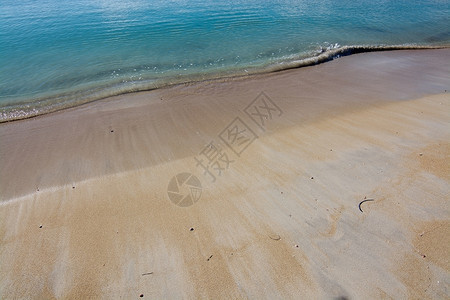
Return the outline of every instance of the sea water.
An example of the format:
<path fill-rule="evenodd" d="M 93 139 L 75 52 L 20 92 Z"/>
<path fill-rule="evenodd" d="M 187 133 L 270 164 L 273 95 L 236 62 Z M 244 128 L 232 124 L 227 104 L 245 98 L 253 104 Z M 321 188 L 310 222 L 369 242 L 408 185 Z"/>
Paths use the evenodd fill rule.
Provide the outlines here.
<path fill-rule="evenodd" d="M 244 0 L 172 0 L 73 0 L 69 1 L 51 0 L 0 0 L 0 122 L 28 117 L 123 93 L 152 89 L 178 83 L 271 71 L 323 61 L 341 54 L 373 49 L 442 46 L 450 45 L 450 1 L 440 0 L 359 0 L 309 0 L 268 0 L 264 1 Z"/>

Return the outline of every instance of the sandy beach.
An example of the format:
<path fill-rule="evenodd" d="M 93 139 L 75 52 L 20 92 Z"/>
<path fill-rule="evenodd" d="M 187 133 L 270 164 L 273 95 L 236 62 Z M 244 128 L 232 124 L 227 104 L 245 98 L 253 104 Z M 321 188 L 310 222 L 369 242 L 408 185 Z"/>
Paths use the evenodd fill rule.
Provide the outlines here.
<path fill-rule="evenodd" d="M 118 96 L 35 118 L 0 124 L 0 298 L 7 299 L 167 298 L 304 299 L 449 299 L 450 292 L 450 49 L 375 52 L 347 56 L 319 65 L 262 75 L 187 84 L 145 92 Z M 181 186 L 180 179 L 196 179 Z M 179 182 L 178 194 L 171 183 Z"/>

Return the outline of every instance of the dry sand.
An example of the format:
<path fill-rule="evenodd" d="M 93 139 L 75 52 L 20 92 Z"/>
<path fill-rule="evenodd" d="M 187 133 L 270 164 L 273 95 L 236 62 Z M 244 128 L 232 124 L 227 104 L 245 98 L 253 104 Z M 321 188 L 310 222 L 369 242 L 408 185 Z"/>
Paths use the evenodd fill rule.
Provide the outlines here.
<path fill-rule="evenodd" d="M 27 120 L 0 124 L 0 298 L 127 298 L 200 298 L 405 299 L 450 298 L 450 93 L 450 49 L 439 50 L 397 51 L 354 55 L 316 66 L 247 78 L 205 82 L 122 96 Z M 167 191 L 171 177 L 184 172 L 192 173 L 202 184 L 201 198 L 191 206 L 181 208 L 170 201 Z M 195 162 L 211 142 L 222 149 L 221 166 L 228 166 L 220 175 L 211 167 L 216 182 Z M 266 102 L 272 115 L 258 102 L 264 126 L 259 127 L 244 110 L 263 91 L 274 103 Z M 235 128 L 247 130 L 231 140 Z M 224 144 L 229 141 L 239 156 Z"/>

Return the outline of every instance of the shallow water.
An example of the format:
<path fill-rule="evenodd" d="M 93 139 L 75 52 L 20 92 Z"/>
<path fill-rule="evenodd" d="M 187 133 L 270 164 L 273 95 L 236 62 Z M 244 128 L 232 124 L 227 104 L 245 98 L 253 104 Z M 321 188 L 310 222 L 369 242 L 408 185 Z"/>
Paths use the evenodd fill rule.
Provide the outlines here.
<path fill-rule="evenodd" d="M 393 45 L 420 46 L 446 45 L 450 43 L 450 1 L 333 1 L 329 0 L 307 1 L 272 0 L 266 1 L 194 1 L 84 0 L 65 1 L 47 0 L 2 0 L 0 4 L 0 121 L 23 118 L 117 94 L 160 87 L 169 84 L 226 76 L 247 74 L 301 65 L 303 59 L 314 58 L 321 54 L 329 57 L 343 52 L 329 52 L 347 46 L 362 46 L 360 50 Z"/>

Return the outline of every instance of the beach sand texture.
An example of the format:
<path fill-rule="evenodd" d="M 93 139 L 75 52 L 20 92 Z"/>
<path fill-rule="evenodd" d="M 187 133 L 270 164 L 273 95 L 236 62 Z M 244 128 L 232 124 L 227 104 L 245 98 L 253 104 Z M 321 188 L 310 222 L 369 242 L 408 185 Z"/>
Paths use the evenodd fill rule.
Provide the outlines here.
<path fill-rule="evenodd" d="M 321 65 L 244 78 L 210 81 L 115 97 L 35 118 L 0 125 L 0 298 L 127 298 L 197 298 L 408 299 L 444 299 L 450 297 L 450 93 L 450 49 L 377 52 L 344 57 Z M 201 181 L 201 198 L 191 206 L 181 208 L 170 201 L 167 191 L 170 179 L 183 172 L 191 173 Z M 215 181 L 196 162 L 211 142 L 222 149 L 222 167 L 228 157 L 228 163 L 220 175 L 211 167 Z M 225 144 L 236 124 L 247 130 L 233 150 Z M 262 117 L 246 113 L 262 102 L 259 108 Z"/>

